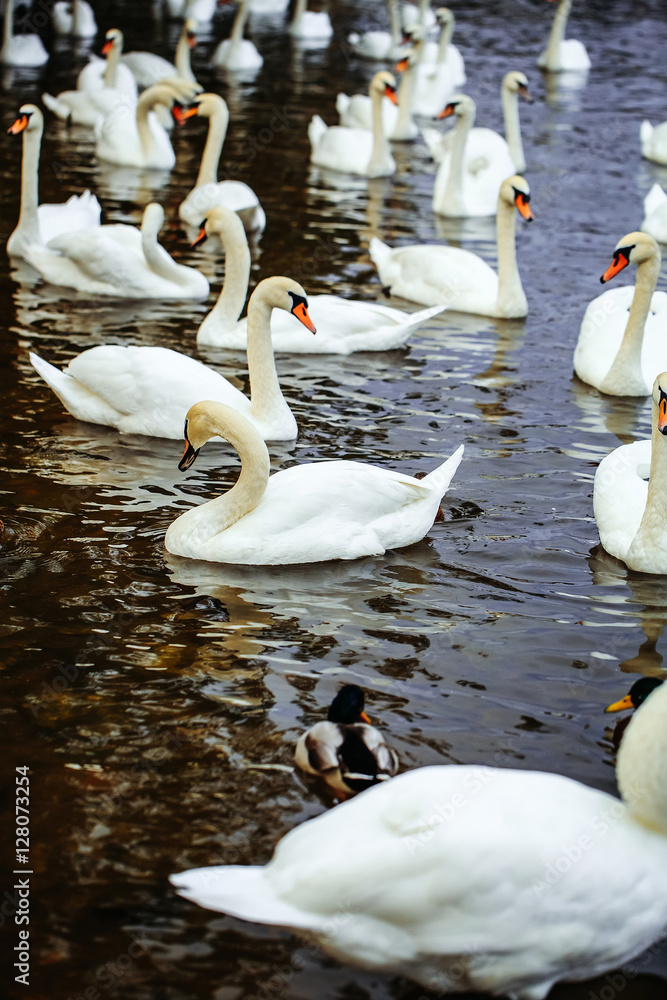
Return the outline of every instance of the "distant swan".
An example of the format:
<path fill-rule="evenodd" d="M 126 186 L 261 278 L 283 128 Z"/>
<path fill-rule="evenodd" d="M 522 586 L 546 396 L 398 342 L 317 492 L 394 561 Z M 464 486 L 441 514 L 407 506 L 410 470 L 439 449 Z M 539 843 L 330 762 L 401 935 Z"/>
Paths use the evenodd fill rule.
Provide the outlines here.
<path fill-rule="evenodd" d="M 239 0 L 238 10 L 232 28 L 230 37 L 222 41 L 215 50 L 212 57 L 213 65 L 232 71 L 251 70 L 258 70 L 263 64 L 263 58 L 252 41 L 243 37 L 245 25 L 251 11 L 250 0 Z"/>
<path fill-rule="evenodd" d="M 564 38 L 567 21 L 573 0 L 561 0 L 555 15 L 547 47 L 541 52 L 537 62 L 538 67 L 549 72 L 574 71 L 587 71 L 591 65 L 590 59 L 583 43 L 577 40 Z"/>
<path fill-rule="evenodd" d="M 6 0 L 3 27 L 3 40 L 0 49 L 0 64 L 19 67 L 38 67 L 43 65 L 49 60 L 49 56 L 38 34 L 25 34 L 13 35 L 13 26 L 14 0 Z"/>

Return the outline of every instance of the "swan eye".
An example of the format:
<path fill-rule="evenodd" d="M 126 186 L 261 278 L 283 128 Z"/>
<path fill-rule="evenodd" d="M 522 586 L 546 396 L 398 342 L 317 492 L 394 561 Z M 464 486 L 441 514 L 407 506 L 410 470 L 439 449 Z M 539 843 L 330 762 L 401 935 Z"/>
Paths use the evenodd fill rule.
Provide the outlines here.
<path fill-rule="evenodd" d="M 658 422 L 658 429 L 662 435 L 667 435 L 667 395 L 659 386 L 660 395 L 659 399 Z"/>
<path fill-rule="evenodd" d="M 309 330 L 315 335 L 316 329 L 308 314 L 307 301 L 304 297 L 289 291 L 293 304 L 290 312 Z"/>

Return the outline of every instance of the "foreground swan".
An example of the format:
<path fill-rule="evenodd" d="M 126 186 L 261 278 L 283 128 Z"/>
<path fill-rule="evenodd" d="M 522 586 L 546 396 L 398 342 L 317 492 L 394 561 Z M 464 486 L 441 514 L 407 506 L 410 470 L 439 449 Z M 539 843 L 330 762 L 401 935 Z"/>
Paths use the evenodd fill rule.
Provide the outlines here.
<path fill-rule="evenodd" d="M 627 565 L 629 569 L 639 572 L 667 575 L 667 515 L 664 500 L 667 485 L 667 371 L 657 376 L 653 385 L 653 419 L 652 438 L 619 447 L 603 459 L 595 474 L 593 502 L 595 518 L 604 549 Z M 656 692 L 651 701 L 659 696 Z"/>
<path fill-rule="evenodd" d="M 528 307 L 517 267 L 515 244 L 515 206 L 524 219 L 531 221 L 534 217 L 529 205 L 530 189 L 524 178 L 514 175 L 503 182 L 497 202 L 497 236 L 498 274 L 477 255 L 464 249 L 435 245 L 412 245 L 391 249 L 377 238 L 371 239 L 370 256 L 377 267 L 381 281 L 395 295 L 426 305 L 443 304 L 452 310 L 500 318 L 521 318 L 527 315 Z"/>
<path fill-rule="evenodd" d="M 263 230 L 266 223 L 266 216 L 254 191 L 245 183 L 232 180 L 217 181 L 219 163 L 229 121 L 229 110 L 223 98 L 214 93 L 206 93 L 199 96 L 191 108 L 184 110 L 175 110 L 180 121 L 195 115 L 209 120 L 208 133 L 197 179 L 194 187 L 179 206 L 179 217 L 188 224 L 198 226 L 214 207 L 223 206 L 238 213 L 248 231 Z"/>
<path fill-rule="evenodd" d="M 365 696 L 363 690 L 355 684 L 345 684 L 340 689 L 329 706 L 327 720 L 314 724 L 299 738 L 295 751 L 295 763 L 305 773 L 323 779 L 330 788 L 340 795 L 348 797 L 395 775 L 399 766 L 398 756 L 387 744 L 364 711 Z"/>
<path fill-rule="evenodd" d="M 84 229 L 98 227 L 100 222 L 100 206 L 96 197 L 87 189 L 81 196 L 72 195 L 66 203 L 57 205 L 38 205 L 38 177 L 40 150 L 44 122 L 41 110 L 36 105 L 26 104 L 21 106 L 17 119 L 7 131 L 13 135 L 23 133 L 23 149 L 21 175 L 21 190 L 19 222 L 6 243 L 7 253 L 13 256 L 24 256 L 30 244 L 43 244 L 60 235 Z"/>
<path fill-rule="evenodd" d="M 54 5 L 52 11 L 52 20 L 54 29 L 57 34 L 66 35 L 82 38 L 94 37 L 97 33 L 98 28 L 92 8 L 85 0 L 59 0 Z"/>
<path fill-rule="evenodd" d="M 24 256 L 46 281 L 93 295 L 107 295 L 124 298 L 145 298 L 170 299 L 205 298 L 209 290 L 208 280 L 196 269 L 176 263 L 158 242 L 157 237 L 164 220 L 163 208 L 155 202 L 145 208 L 140 231 L 134 226 L 114 224 L 101 226 L 80 232 L 69 232 L 51 240 L 47 246 L 31 245 L 26 248 Z"/>
<path fill-rule="evenodd" d="M 180 894 L 204 907 L 251 921 L 291 928 L 316 940 L 327 954 L 367 969 L 406 975 L 437 995 L 472 991 L 521 1000 L 544 1000 L 557 981 L 581 982 L 625 964 L 663 936 L 667 926 L 667 685 L 663 685 L 637 710 L 622 741 L 617 760 L 617 779 L 623 801 L 566 777 L 544 772 L 455 765 L 418 768 L 385 782 L 293 829 L 280 841 L 270 862 L 265 867 L 223 866 L 195 869 L 170 877 Z"/>
<path fill-rule="evenodd" d="M 547 46 L 541 53 L 537 62 L 538 67 L 550 72 L 573 71 L 585 71 L 590 68 L 591 63 L 585 47 L 580 41 L 571 39 L 565 40 L 564 38 L 567 21 L 572 4 L 572 0 L 560 0 L 555 16 Z"/>
<path fill-rule="evenodd" d="M 388 72 L 382 71 L 375 74 L 370 84 L 369 92 L 373 105 L 373 131 L 337 126 L 328 128 L 318 114 L 312 117 L 308 130 L 311 147 L 311 161 L 314 165 L 337 171 L 356 174 L 369 177 L 389 176 L 394 173 L 396 168 L 383 127 L 382 112 L 382 98 L 386 95 L 393 103 L 397 103 L 395 78 Z"/>
<path fill-rule="evenodd" d="M 49 55 L 44 47 L 39 34 L 25 34 L 13 35 L 13 26 L 14 0 L 6 0 L 3 25 L 3 40 L 0 49 L 0 64 L 4 65 L 22 67 L 36 67 L 44 65 L 49 60 Z"/>
<path fill-rule="evenodd" d="M 649 160 L 663 165 L 667 165 L 667 121 L 653 127 L 648 120 L 644 120 L 640 127 L 640 140 L 642 156 Z"/>
<path fill-rule="evenodd" d="M 667 244 L 667 194 L 659 184 L 655 183 L 644 199 L 644 218 L 640 228 L 654 238 L 659 243 Z"/>
<path fill-rule="evenodd" d="M 305 294 L 299 284 L 286 278 L 275 277 L 260 282 L 249 302 L 251 324 L 248 348 L 248 368 L 251 388 L 250 399 L 219 374 L 187 356 L 162 347 L 129 347 L 110 345 L 95 347 L 79 355 L 61 372 L 35 355 L 30 355 L 31 363 L 73 416 L 80 420 L 116 427 L 120 432 L 175 439 L 182 439 L 185 414 L 202 397 L 226 404 L 241 413 L 254 432 L 271 441 L 294 440 L 298 432 L 296 422 L 280 389 L 271 345 L 270 320 L 272 308 L 285 309 L 314 331 L 308 317 Z"/>
<path fill-rule="evenodd" d="M 324 294 L 309 297 L 309 312 L 318 332 L 317 337 L 310 336 L 305 330 L 293 323 L 287 314 L 275 313 L 270 324 L 274 350 L 296 353 L 329 353 L 347 355 L 356 351 L 388 350 L 401 347 L 418 327 L 443 310 L 443 305 L 409 314 L 382 304 L 344 299 L 338 296 Z M 247 349 L 247 319 L 238 321 L 246 298 L 251 265 L 250 252 L 241 221 L 235 213 L 219 207 L 210 212 L 198 242 L 215 234 L 222 239 L 225 252 L 225 281 L 218 300 L 199 328 L 197 343 L 232 349 Z"/>
<path fill-rule="evenodd" d="M 649 395 L 656 374 L 667 367 L 667 292 L 655 291 L 661 264 L 660 248 L 652 237 L 639 231 L 624 236 L 616 246 L 612 263 L 600 280 L 605 283 L 631 263 L 637 265 L 636 285 L 610 289 L 592 301 L 588 306 L 582 322 L 573 360 L 574 370 L 581 380 L 610 395 L 637 396 Z"/>
<path fill-rule="evenodd" d="M 195 405 L 188 413 L 185 429 L 186 450 L 179 466 L 185 472 L 209 438 L 220 435 L 238 450 L 242 469 L 237 483 L 225 494 L 186 512 L 170 525 L 165 538 L 165 548 L 173 554 L 194 559 L 236 564 L 275 565 L 308 563 L 383 554 L 386 549 L 409 545 L 422 539 L 433 523 L 440 503 L 462 458 L 463 445 L 448 460 L 422 480 L 355 461 L 328 461 L 294 466 L 270 476 L 269 454 L 259 434 L 239 412 L 208 400 Z"/>
<path fill-rule="evenodd" d="M 230 71 L 257 70 L 263 66 L 263 58 L 252 41 L 243 37 L 245 25 L 251 10 L 250 0 L 239 0 L 238 10 L 232 28 L 230 37 L 219 44 L 212 55 L 212 64 Z"/>

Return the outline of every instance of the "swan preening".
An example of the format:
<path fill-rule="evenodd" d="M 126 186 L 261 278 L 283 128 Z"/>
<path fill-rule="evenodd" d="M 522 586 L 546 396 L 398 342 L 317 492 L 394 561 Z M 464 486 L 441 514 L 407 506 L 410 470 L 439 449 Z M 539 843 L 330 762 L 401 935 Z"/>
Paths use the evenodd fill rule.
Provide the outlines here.
<path fill-rule="evenodd" d="M 612 263 L 600 280 L 605 283 L 630 264 L 637 264 L 636 284 L 607 290 L 590 303 L 583 318 L 573 360 L 574 369 L 579 378 L 609 395 L 638 396 L 650 395 L 655 375 L 667 367 L 667 293 L 655 290 L 661 266 L 661 251 L 652 236 L 641 232 L 633 232 L 622 238 L 615 248 Z"/>
<path fill-rule="evenodd" d="M 617 779 L 623 801 L 566 777 L 544 772 L 461 765 L 421 767 L 382 783 L 293 829 L 279 842 L 269 865 L 199 867 L 170 877 L 180 894 L 204 907 L 249 921 L 289 928 L 315 939 L 327 954 L 366 969 L 404 975 L 437 994 L 472 991 L 524 1000 L 544 1000 L 556 981 L 582 981 L 622 966 L 664 936 L 667 920 L 667 685 L 661 686 L 638 708 L 626 731 L 617 757 Z"/>
<path fill-rule="evenodd" d="M 210 437 L 221 436 L 238 451 L 242 469 L 237 483 L 223 495 L 187 511 L 168 527 L 164 545 L 171 554 L 199 560 L 236 564 L 265 565 L 299 564 L 382 554 L 388 549 L 406 546 L 421 540 L 433 524 L 442 499 L 460 462 L 464 446 L 460 446 L 451 457 L 422 480 L 364 463 L 349 461 L 327 461 L 293 466 L 269 476 L 269 455 L 262 437 L 241 413 L 212 401 L 199 402 L 188 412 L 185 429 L 186 447 L 179 469 L 187 470 Z"/>
<path fill-rule="evenodd" d="M 299 284 L 287 278 L 273 277 L 259 283 L 249 302 L 248 369 L 250 380 L 250 399 L 218 373 L 187 356 L 166 348 L 105 345 L 92 348 L 75 357 L 62 372 L 35 355 L 30 355 L 31 363 L 64 404 L 68 411 L 79 420 L 116 427 L 122 433 L 177 439 L 182 437 L 185 414 L 202 397 L 225 404 L 241 412 L 257 434 L 269 441 L 294 440 L 298 432 L 295 419 L 281 392 L 273 356 L 270 325 L 271 313 L 274 308 L 286 310 L 315 333 L 308 316 L 305 293 Z"/>
<path fill-rule="evenodd" d="M 434 245 L 411 245 L 392 249 L 375 237 L 371 240 L 370 255 L 377 268 L 382 282 L 395 295 L 426 305 L 442 304 L 452 310 L 502 318 L 521 318 L 527 315 L 528 307 L 517 267 L 515 243 L 515 208 L 528 222 L 534 218 L 530 205 L 530 189 L 524 178 L 514 175 L 503 181 L 497 203 L 497 234 L 498 274 L 478 256 L 464 249 Z"/>
<path fill-rule="evenodd" d="M 591 62 L 585 47 L 581 41 L 564 38 L 567 21 L 573 0 L 559 0 L 559 5 L 556 11 L 548 43 L 540 55 L 537 62 L 538 67 L 549 72 L 574 71 L 586 71 L 590 68 Z"/>
<path fill-rule="evenodd" d="M 665 503 L 667 487 L 667 371 L 656 376 L 652 387 L 653 417 L 652 436 L 650 440 L 643 440 L 619 447 L 603 459 L 596 471 L 594 485 L 594 513 L 603 549 L 624 562 L 628 568 L 637 572 L 663 575 L 667 574 L 667 509 Z M 623 739 L 622 748 L 626 745 L 627 735 Z"/>
<path fill-rule="evenodd" d="M 395 349 L 404 345 L 410 335 L 426 322 L 444 309 L 442 305 L 409 314 L 383 304 L 345 299 L 334 295 L 324 294 L 309 297 L 309 312 L 318 332 L 317 337 L 309 336 L 304 328 L 293 323 L 288 314 L 279 311 L 272 316 L 271 335 L 274 350 L 296 353 L 348 354 L 358 351 L 374 351 Z M 247 293 L 251 261 L 247 240 L 240 220 L 234 212 L 219 207 L 210 211 L 197 243 L 214 234 L 222 238 L 225 254 L 225 280 L 217 302 L 200 326 L 197 337 L 198 344 L 233 349 L 247 349 L 247 319 L 239 320 Z"/>
<path fill-rule="evenodd" d="M 99 226 L 101 209 L 97 198 L 87 189 L 81 196 L 72 195 L 66 203 L 57 205 L 38 205 L 38 175 L 40 151 L 44 120 L 42 112 L 36 105 L 25 104 L 20 107 L 17 119 L 7 130 L 13 135 L 22 134 L 23 148 L 22 156 L 20 210 L 18 224 L 7 240 L 6 248 L 9 255 L 26 257 L 29 246 L 34 245 L 42 246 L 54 238 L 67 233 Z"/>

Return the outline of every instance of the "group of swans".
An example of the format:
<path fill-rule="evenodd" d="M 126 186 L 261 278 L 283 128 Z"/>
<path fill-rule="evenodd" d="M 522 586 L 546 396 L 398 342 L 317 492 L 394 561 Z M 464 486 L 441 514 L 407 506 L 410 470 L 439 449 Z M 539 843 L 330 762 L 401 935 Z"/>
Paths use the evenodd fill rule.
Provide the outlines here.
<path fill-rule="evenodd" d="M 354 32 L 348 35 L 347 40 L 351 50 L 360 57 L 371 60 L 393 60 L 400 57 L 404 29 L 416 24 L 429 29 L 433 24 L 435 19 L 428 0 L 420 0 L 419 7 L 409 3 L 399 3 L 399 0 L 388 0 L 390 26 L 390 30 L 373 30 L 361 34 Z"/>

